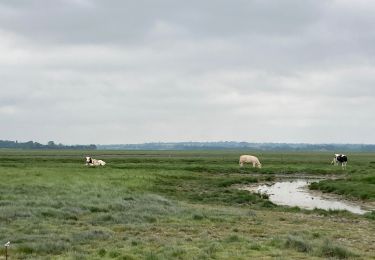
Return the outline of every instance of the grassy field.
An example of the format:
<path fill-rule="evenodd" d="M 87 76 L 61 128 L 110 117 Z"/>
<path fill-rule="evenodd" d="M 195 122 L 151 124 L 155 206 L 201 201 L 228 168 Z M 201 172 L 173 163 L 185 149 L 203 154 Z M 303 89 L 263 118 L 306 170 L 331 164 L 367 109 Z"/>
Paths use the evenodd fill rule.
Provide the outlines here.
<path fill-rule="evenodd" d="M 260 158 L 263 165 L 262 169 L 238 168 L 238 158 L 242 151 L 189 151 L 185 152 L 169 151 L 30 151 L 0 150 L 0 240 L 2 244 L 10 240 L 12 244 L 9 250 L 10 259 L 251 259 L 325 259 L 329 258 L 344 259 L 375 259 L 375 212 L 362 216 L 340 211 L 306 210 L 276 206 L 261 196 L 236 189 L 233 185 L 251 183 L 273 179 L 275 174 L 284 175 L 303 174 L 340 176 L 340 180 L 323 181 L 311 188 L 340 194 L 352 199 L 375 201 L 375 154 L 351 154 L 346 172 L 329 164 L 332 158 L 331 153 L 254 153 Z M 107 161 L 105 168 L 89 168 L 84 166 L 84 157 L 88 154 Z M 4 249 L 0 248 L 0 259 L 4 259 Z"/>

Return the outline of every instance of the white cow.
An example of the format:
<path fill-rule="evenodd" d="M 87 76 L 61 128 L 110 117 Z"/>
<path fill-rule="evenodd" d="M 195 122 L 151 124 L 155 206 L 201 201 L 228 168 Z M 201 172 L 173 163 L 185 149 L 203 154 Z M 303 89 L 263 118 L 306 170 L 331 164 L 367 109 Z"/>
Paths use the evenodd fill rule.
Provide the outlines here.
<path fill-rule="evenodd" d="M 86 157 L 86 165 L 89 166 L 104 166 L 107 164 L 102 160 L 100 160 L 94 159 L 90 157 Z"/>
<path fill-rule="evenodd" d="M 261 168 L 262 166 L 258 158 L 254 156 L 250 155 L 241 155 L 239 160 L 239 164 L 241 168 L 244 164 L 245 163 L 250 163 L 255 167 Z"/>

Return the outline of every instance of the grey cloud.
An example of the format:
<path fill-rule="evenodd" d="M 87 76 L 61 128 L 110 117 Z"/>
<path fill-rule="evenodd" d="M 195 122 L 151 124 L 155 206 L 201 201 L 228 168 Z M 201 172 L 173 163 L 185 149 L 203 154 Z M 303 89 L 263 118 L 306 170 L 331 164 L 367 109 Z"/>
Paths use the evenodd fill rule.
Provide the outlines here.
<path fill-rule="evenodd" d="M 374 127 L 375 94 L 373 90 L 375 65 L 374 52 L 375 34 L 371 28 L 375 19 L 371 12 L 375 7 L 371 1 L 200 1 L 178 2 L 169 0 L 151 1 L 107 1 L 73 0 L 45 1 L 33 0 L 29 1 L 11 1 L 0 4 L 0 76 L 2 80 L 0 96 L 0 120 L 8 123 L 0 125 L 1 139 L 46 141 L 54 139 L 58 142 L 73 143 L 111 143 L 157 141 L 224 140 L 310 142 L 375 142 Z M 344 134 L 337 136 L 335 132 L 344 130 Z"/>
<path fill-rule="evenodd" d="M 1 24 L 8 29 L 30 37 L 37 41 L 50 41 L 60 43 L 81 43 L 85 44 L 89 42 L 100 43 L 116 42 L 123 43 L 141 42 L 154 25 L 159 21 L 176 24 L 184 28 L 193 36 L 203 37 L 214 36 L 220 37 L 225 36 L 232 36 L 238 34 L 274 34 L 278 35 L 302 33 L 305 27 L 313 23 L 320 14 L 325 4 L 314 1 L 267 1 L 237 1 L 233 2 L 223 1 L 191 1 L 187 2 L 167 0 L 153 1 L 113 1 L 109 2 L 97 1 L 64 1 L 42 2 L 38 0 L 31 1 L 15 1 L 4 3 L 0 6 Z"/>

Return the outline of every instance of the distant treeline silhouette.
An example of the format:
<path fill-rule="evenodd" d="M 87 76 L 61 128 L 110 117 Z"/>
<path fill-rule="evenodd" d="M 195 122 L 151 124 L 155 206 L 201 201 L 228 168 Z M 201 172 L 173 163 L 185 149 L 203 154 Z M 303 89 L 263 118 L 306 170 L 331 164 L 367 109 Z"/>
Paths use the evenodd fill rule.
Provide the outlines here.
<path fill-rule="evenodd" d="M 71 145 L 55 144 L 54 141 L 50 141 L 46 144 L 41 144 L 37 142 L 30 141 L 26 142 L 21 142 L 4 140 L 0 140 L 0 148 L 25 149 L 44 149 L 67 150 L 94 150 L 98 149 L 103 150 L 237 150 L 270 151 L 311 151 L 344 152 L 375 152 L 375 144 L 319 144 L 297 143 L 261 143 L 239 142 L 231 141 L 209 142 L 159 142 L 136 144 L 122 144 L 100 145 L 91 144 L 89 145 Z"/>
<path fill-rule="evenodd" d="M 345 152 L 375 152 L 375 145 L 371 144 L 319 144 L 297 143 L 252 143 L 246 142 L 224 141 L 219 142 L 176 142 L 170 143 L 164 142 L 160 142 L 137 144 L 124 144 L 102 145 L 98 145 L 98 149 L 113 150 L 243 150 L 266 151 L 314 151 Z"/>
<path fill-rule="evenodd" d="M 24 149 L 45 149 L 66 150 L 95 150 L 97 149 L 96 145 L 92 144 L 88 145 L 64 145 L 60 143 L 55 145 L 54 141 L 49 141 L 46 145 L 31 141 L 26 142 L 22 142 L 5 140 L 0 140 L 0 148 Z"/>

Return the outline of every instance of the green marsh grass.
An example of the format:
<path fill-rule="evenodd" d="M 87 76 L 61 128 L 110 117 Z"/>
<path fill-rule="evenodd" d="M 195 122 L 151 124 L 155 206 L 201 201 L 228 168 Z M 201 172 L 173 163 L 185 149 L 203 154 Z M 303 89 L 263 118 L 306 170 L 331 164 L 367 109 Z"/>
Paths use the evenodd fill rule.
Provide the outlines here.
<path fill-rule="evenodd" d="M 338 176 L 345 179 L 329 182 L 331 186 L 341 183 L 353 192 L 341 194 L 371 201 L 375 200 L 371 192 L 374 172 L 373 154 L 354 154 L 351 158 L 347 171 L 330 165 L 331 155 L 327 153 L 255 153 L 261 160 L 264 167 L 258 170 L 250 167 L 238 168 L 239 151 L 34 151 L 0 150 L 0 242 L 12 241 L 10 251 L 11 259 L 215 259 L 237 259 L 287 257 L 303 259 L 333 257 L 360 257 L 364 259 L 373 257 L 374 247 L 373 240 L 375 231 L 373 214 L 368 214 L 367 218 L 347 213 L 312 211 L 279 207 L 258 195 L 238 190 L 235 186 L 273 179 L 275 175 L 288 175 L 301 174 Z M 84 158 L 87 154 L 105 160 L 108 164 L 102 168 L 89 168 L 84 165 Z M 326 247 L 322 246 L 327 239 L 333 243 Z M 0 249 L 0 260 L 4 253 L 4 249 Z M 307 233 L 292 233 L 298 231 Z"/>

